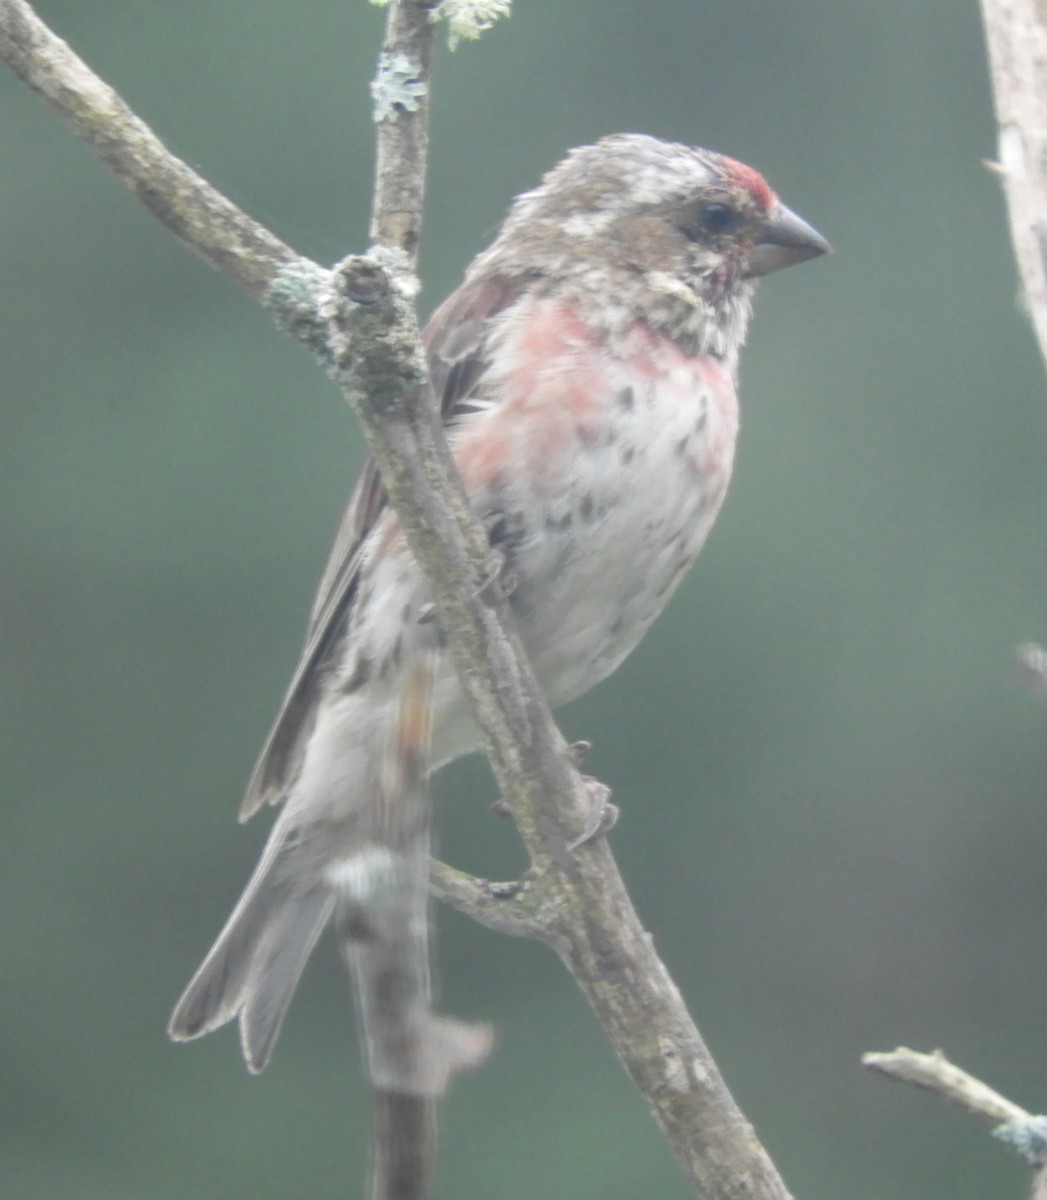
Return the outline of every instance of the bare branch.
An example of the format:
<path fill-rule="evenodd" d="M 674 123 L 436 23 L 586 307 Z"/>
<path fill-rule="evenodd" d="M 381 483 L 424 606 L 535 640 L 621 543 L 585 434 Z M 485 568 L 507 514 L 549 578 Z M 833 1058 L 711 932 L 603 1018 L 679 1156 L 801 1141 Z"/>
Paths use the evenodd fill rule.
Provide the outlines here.
<path fill-rule="evenodd" d="M 981 0 L 999 131 L 998 164 L 991 164 L 1002 180 L 1008 207 L 1013 245 L 1027 304 L 1045 364 L 1047 360 L 1047 208 L 1047 13 L 1041 0 Z"/>
<path fill-rule="evenodd" d="M 542 904 L 544 893 L 529 879 L 497 883 L 475 877 L 436 860 L 430 866 L 430 890 L 435 897 L 476 921 L 497 932 L 551 942 L 558 927 L 557 912 L 546 912 Z"/>
<path fill-rule="evenodd" d="M 346 942 L 358 992 L 372 1088 L 371 1200 L 423 1200 L 428 1194 L 436 1156 L 436 1101 L 459 1062 L 453 1045 L 468 1040 L 468 1028 L 436 1018 L 431 1012 L 427 914 L 430 810 L 427 786 L 431 675 L 425 684 L 424 721 L 426 728 L 424 753 L 405 756 L 413 765 L 392 788 L 386 819 L 396 837 L 409 843 L 410 853 L 398 856 L 401 869 L 389 892 L 387 907 L 392 916 L 384 946 Z M 417 293 L 415 270 L 420 237 L 426 173 L 432 37 L 430 5 L 421 0 L 390 4 L 376 75 L 371 86 L 377 128 L 375 178 L 370 226 L 373 253 L 381 255 L 405 299 Z M 337 316 L 340 302 L 335 295 L 332 308 L 334 344 L 352 359 L 357 349 L 348 330 L 341 328 Z M 416 360 L 420 352 L 417 330 L 412 327 L 404 354 Z M 490 1047 L 490 1033 L 475 1044 L 473 1062 L 481 1062 Z M 359 907 L 359 918 L 370 926 L 372 902 L 367 897 Z M 414 807 L 416 835 L 402 839 Z M 356 274 L 366 298 L 368 270 Z M 387 281 L 375 277 L 381 294 Z"/>
<path fill-rule="evenodd" d="M 1016 651 L 1017 660 L 1024 680 L 1035 697 L 1042 701 L 1047 701 L 1047 650 L 1035 643 L 1026 643 L 1019 646 Z"/>
<path fill-rule="evenodd" d="M 1027 1119 L 1029 1114 L 966 1072 L 949 1062 L 940 1050 L 929 1054 L 920 1053 L 901 1047 L 892 1052 L 869 1052 L 862 1057 L 863 1065 L 897 1080 L 932 1091 L 960 1107 L 982 1124 L 993 1127 L 1008 1121 Z"/>
<path fill-rule="evenodd" d="M 1043 1168 L 1047 1157 L 1047 1117 L 1032 1115 L 947 1060 L 940 1050 L 925 1055 L 902 1047 L 892 1052 L 870 1052 L 862 1057 L 863 1064 L 892 1078 L 933 1092 L 961 1108 L 981 1124 L 990 1128 L 992 1135 L 1017 1153 L 1034 1169 L 1033 1200 L 1047 1200 L 1047 1171 Z"/>
<path fill-rule="evenodd" d="M 381 767 L 379 797 L 363 815 L 366 827 L 363 850 L 352 860 L 341 889 L 335 919 L 341 947 L 356 986 L 366 1059 L 372 1087 L 373 1126 L 371 1200 L 406 1200 L 428 1196 L 434 1164 L 436 1140 L 435 1100 L 444 1093 L 453 1074 L 481 1065 L 492 1045 L 491 1029 L 435 1015 L 432 1011 L 427 922 L 429 841 L 431 810 L 427 787 L 430 770 L 432 662 L 422 662 L 407 675 Z"/>
<path fill-rule="evenodd" d="M 490 1047 L 490 1031 L 432 1015 L 426 914 L 431 810 L 429 796 L 432 666 L 426 662 L 410 671 L 401 694 L 399 712 L 387 739 L 377 800 L 364 814 L 363 850 L 352 861 L 339 896 L 337 923 L 344 953 L 357 983 L 367 1058 L 372 1081 L 379 1090 L 429 1097 L 442 1096 L 454 1072 L 479 1065 Z"/>

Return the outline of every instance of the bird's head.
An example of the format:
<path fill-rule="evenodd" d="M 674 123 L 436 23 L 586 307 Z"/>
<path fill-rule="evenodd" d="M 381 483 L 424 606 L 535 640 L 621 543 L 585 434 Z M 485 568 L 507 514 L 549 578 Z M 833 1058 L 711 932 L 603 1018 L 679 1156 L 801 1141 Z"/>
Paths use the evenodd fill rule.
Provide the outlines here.
<path fill-rule="evenodd" d="M 550 287 L 569 282 L 589 309 L 601 311 L 609 328 L 639 316 L 700 350 L 725 354 L 740 345 L 748 320 L 755 278 L 828 252 L 829 244 L 816 230 L 785 206 L 757 171 L 727 156 L 638 134 L 619 134 L 574 150 L 545 177 L 538 188 L 517 198 L 494 245 L 480 260 L 543 278 Z"/>

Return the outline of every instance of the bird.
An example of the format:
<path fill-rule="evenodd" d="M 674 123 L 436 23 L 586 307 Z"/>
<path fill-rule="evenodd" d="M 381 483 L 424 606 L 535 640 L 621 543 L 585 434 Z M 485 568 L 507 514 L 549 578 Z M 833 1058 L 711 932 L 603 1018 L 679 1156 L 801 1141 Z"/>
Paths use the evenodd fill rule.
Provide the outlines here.
<path fill-rule="evenodd" d="M 572 150 L 533 189 L 516 197 L 492 243 L 471 262 L 459 287 L 433 312 L 422 337 L 452 456 L 474 510 L 485 526 L 528 657 L 550 705 L 564 704 L 605 679 L 636 647 L 699 554 L 721 508 L 732 471 L 738 427 L 737 365 L 760 277 L 829 252 L 828 241 L 782 202 L 759 172 L 727 155 L 627 132 Z M 373 461 L 366 463 L 351 496 L 314 604 L 300 661 L 247 788 L 240 814 L 243 821 L 267 804 L 282 804 L 257 867 L 234 910 L 173 1011 L 168 1032 L 176 1041 L 193 1039 L 238 1018 L 243 1054 L 250 1072 L 264 1069 L 307 959 L 340 899 L 374 860 L 367 814 L 381 788 L 382 758 L 406 677 L 424 660 L 428 666 L 432 769 L 480 747 L 481 740 L 434 618 L 428 586 L 411 553 Z"/>

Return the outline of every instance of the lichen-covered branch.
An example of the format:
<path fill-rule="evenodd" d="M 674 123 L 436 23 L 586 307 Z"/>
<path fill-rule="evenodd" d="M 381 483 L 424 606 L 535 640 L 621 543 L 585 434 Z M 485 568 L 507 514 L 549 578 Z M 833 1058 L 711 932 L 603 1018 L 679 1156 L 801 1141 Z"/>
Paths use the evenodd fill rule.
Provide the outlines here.
<path fill-rule="evenodd" d="M 1038 339 L 1042 358 L 1047 366 L 1047 10 L 1041 0 L 981 0 L 998 125 L 998 161 L 994 166 L 1001 179 L 1008 207 L 1013 245 L 1028 310 Z"/>
<path fill-rule="evenodd" d="M 388 892 L 385 938 L 356 941 L 342 937 L 353 972 L 368 1055 L 372 1105 L 370 1200 L 426 1200 L 434 1168 L 437 1136 L 436 1102 L 459 1064 L 452 1046 L 459 1031 L 466 1036 L 466 1027 L 435 1017 L 430 1011 L 427 908 L 429 900 L 428 763 L 418 763 L 412 777 L 403 777 L 395 801 L 383 806 L 388 835 L 409 849 L 397 856 L 400 869 Z M 355 262 L 356 304 L 367 297 L 370 279 L 384 292 L 387 270 L 404 300 L 418 292 L 415 271 L 421 230 L 427 162 L 429 98 L 432 47 L 431 4 L 424 0 L 390 4 L 376 74 L 371 86 L 377 134 L 375 176 L 370 225 L 372 254 L 381 256 L 385 269 L 375 277 L 363 263 Z M 358 352 L 357 337 L 340 316 L 343 300 L 337 284 L 326 292 L 323 312 L 330 320 L 326 359 L 332 367 L 342 360 L 352 364 Z M 355 373 L 351 367 L 334 373 L 350 402 L 361 394 L 347 386 Z M 419 358 L 418 331 L 412 327 L 404 362 Z M 372 926 L 368 899 L 359 908 L 358 920 L 341 926 L 345 931 L 364 920 Z M 411 795 L 420 827 L 424 834 L 411 830 Z M 429 695 L 423 704 L 426 724 L 431 718 Z M 428 375 L 423 361 L 419 373 L 423 388 Z"/>
<path fill-rule="evenodd" d="M 427 164 L 429 99 L 433 34 L 431 14 L 437 0 L 416 0 L 410 3 L 394 3 L 389 6 L 384 41 L 372 90 L 377 131 L 375 180 L 369 237 L 374 245 L 401 253 L 405 269 L 414 272 L 420 238 Z"/>

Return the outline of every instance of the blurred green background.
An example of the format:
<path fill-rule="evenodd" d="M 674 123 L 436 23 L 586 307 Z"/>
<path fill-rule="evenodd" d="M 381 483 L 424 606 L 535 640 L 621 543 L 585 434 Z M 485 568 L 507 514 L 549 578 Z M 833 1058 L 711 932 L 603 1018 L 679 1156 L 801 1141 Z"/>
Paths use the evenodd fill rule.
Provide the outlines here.
<path fill-rule="evenodd" d="M 698 568 L 642 648 L 610 682 L 562 713 L 566 733 L 595 742 L 590 769 L 612 785 L 623 813 L 613 841 L 636 902 L 733 1088 L 799 1199 L 1023 1196 L 1025 1170 L 940 1102 L 863 1074 L 862 1050 L 937 1046 L 1034 1111 L 1046 1106 L 1047 713 L 1024 692 L 1012 662 L 1015 642 L 1047 636 L 1047 385 L 1020 306 L 999 187 L 982 162 L 995 149 L 991 103 L 975 2 L 518 0 L 515 19 L 437 63 L 422 310 L 428 313 L 490 237 L 508 202 L 572 146 L 615 130 L 640 130 L 721 149 L 761 168 L 784 198 L 832 240 L 836 256 L 766 281 L 743 365 L 743 434 L 732 496 Z M 264 836 L 267 815 L 243 830 L 233 820 L 243 784 L 296 659 L 309 602 L 362 448 L 350 414 L 304 353 L 148 217 L 42 103 L 7 71 L 0 75 L 2 746 L 5 784 L 0 879 L 0 1193 L 14 1200 L 335 1197 L 357 1194 L 366 1151 L 366 1112 L 345 985 L 330 942 L 315 957 L 269 1072 L 246 1077 L 232 1032 L 176 1048 L 162 1034 L 169 1009 L 236 898 Z M 177 151 L 298 249 L 325 262 L 364 245 L 373 142 L 367 88 L 383 17 L 363 1 L 40 0 L 40 11 Z M 495 1022 L 500 1044 L 488 1069 L 459 1083 L 446 1107 L 439 1195 L 504 1200 L 549 1196 L 679 1199 L 691 1195 L 586 1008 L 550 952 L 439 914 L 439 977 L 446 1010 Z M 440 781 L 442 853 L 495 878 L 520 867 L 511 828 L 487 815 L 493 788 L 482 762 L 458 765 Z"/>

